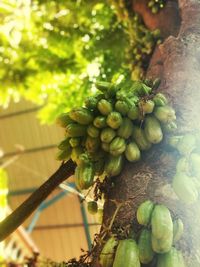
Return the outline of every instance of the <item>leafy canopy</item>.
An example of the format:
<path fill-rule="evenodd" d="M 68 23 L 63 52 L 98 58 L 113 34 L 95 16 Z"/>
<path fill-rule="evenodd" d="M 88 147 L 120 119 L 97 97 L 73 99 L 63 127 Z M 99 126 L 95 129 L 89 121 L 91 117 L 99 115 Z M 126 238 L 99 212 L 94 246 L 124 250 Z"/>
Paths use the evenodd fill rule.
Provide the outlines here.
<path fill-rule="evenodd" d="M 53 0 L 49 1 L 41 0 L 2 0 L 0 4 L 0 99 L 0 105 L 6 107 L 11 99 L 18 101 L 21 96 L 42 106 L 39 115 L 42 122 L 53 122 L 60 113 L 68 111 L 74 105 L 81 106 L 84 98 L 96 91 L 94 84 L 97 78 L 103 80 L 110 80 L 113 75 L 119 76 L 124 73 L 128 73 L 132 66 L 136 67 L 134 76 L 139 77 L 142 66 L 141 62 L 144 58 L 144 54 L 150 55 L 158 34 L 149 32 L 144 26 L 138 17 L 133 14 L 129 15 L 125 1 L 87 0 Z"/>

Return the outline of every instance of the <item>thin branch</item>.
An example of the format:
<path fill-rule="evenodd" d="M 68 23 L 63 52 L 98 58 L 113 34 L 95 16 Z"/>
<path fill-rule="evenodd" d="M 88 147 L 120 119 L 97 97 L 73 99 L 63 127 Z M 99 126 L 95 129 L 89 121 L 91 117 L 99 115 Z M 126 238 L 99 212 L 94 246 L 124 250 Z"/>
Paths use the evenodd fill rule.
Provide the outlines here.
<path fill-rule="evenodd" d="M 22 224 L 32 213 L 50 194 L 58 185 L 71 176 L 74 172 L 75 168 L 75 165 L 71 160 L 61 165 L 57 171 L 43 184 L 26 200 L 14 211 L 6 218 L 0 223 L 0 241 L 1 241 L 6 238 Z"/>

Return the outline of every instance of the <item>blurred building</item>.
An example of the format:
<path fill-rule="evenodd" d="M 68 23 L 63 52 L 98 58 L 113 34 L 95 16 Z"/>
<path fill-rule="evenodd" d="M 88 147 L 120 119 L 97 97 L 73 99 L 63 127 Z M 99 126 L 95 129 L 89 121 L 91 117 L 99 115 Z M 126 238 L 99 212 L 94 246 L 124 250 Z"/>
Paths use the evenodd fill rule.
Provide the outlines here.
<path fill-rule="evenodd" d="M 13 210 L 17 207 L 59 167 L 60 162 L 56 161 L 55 157 L 57 150 L 56 145 L 63 139 L 63 130 L 59 127 L 55 125 L 50 126 L 44 125 L 40 125 L 37 115 L 38 107 L 29 102 L 23 101 L 11 104 L 7 110 L 0 109 L 0 147 L 3 152 L 0 162 L 4 165 L 9 177 L 8 182 L 9 191 L 8 196 L 8 202 L 11 209 Z M 80 199 L 77 195 L 67 191 L 65 185 L 65 189 L 58 187 L 25 222 L 23 226 L 26 231 L 24 234 L 29 237 L 33 245 L 34 249 L 38 249 L 42 256 L 49 258 L 56 261 L 66 261 L 74 257 L 79 257 L 81 254 L 81 249 L 87 250 L 90 248 L 94 235 L 99 230 L 99 226 L 95 217 L 88 214 L 85 205 L 81 204 Z M 74 188 L 73 177 L 67 181 L 70 188 Z M 9 237 L 7 244 L 11 242 Z"/>

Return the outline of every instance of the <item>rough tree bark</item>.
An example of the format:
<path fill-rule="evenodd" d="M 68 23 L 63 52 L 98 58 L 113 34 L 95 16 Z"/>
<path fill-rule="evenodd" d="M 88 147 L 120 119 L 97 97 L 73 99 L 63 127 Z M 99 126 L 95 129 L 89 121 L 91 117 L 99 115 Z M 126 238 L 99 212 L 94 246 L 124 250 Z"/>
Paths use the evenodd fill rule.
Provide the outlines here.
<path fill-rule="evenodd" d="M 184 133 L 196 131 L 200 131 L 200 122 L 199 118 L 200 110 L 200 92 L 199 88 L 200 84 L 200 0 L 180 0 L 177 4 L 177 1 L 167 1 L 167 7 L 157 15 L 152 15 L 146 7 L 146 1 L 140 0 L 134 2 L 133 8 L 142 15 L 146 24 L 150 28 L 160 28 L 162 33 L 165 38 L 164 42 L 157 48 L 152 56 L 146 76 L 149 77 L 160 77 L 162 82 L 158 90 L 163 92 L 168 95 L 177 114 L 178 132 Z M 135 229 L 137 231 L 135 216 L 136 210 L 139 204 L 147 199 L 167 205 L 172 212 L 174 216 L 179 216 L 183 221 L 185 226 L 184 235 L 178 246 L 183 251 L 188 267 L 200 267 L 200 201 L 193 205 L 185 205 L 176 198 L 171 186 L 173 176 L 175 172 L 175 164 L 177 157 L 176 151 L 167 151 L 165 142 L 161 145 L 157 145 L 143 157 L 142 161 L 136 164 L 129 164 L 127 163 L 121 175 L 115 179 L 115 187 L 109 191 L 105 205 L 104 218 L 105 225 L 115 210 L 115 205 L 109 199 L 115 199 L 126 204 L 120 210 L 116 218 L 116 224 L 124 226 L 130 225 L 130 221 L 134 221 Z M 155 266 L 155 264 L 146 266 Z"/>

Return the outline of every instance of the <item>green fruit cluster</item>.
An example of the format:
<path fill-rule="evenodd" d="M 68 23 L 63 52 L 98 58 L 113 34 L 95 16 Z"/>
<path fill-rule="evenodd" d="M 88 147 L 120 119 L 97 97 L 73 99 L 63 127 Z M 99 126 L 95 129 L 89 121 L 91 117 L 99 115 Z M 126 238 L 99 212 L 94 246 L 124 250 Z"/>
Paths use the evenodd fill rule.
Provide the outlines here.
<path fill-rule="evenodd" d="M 139 224 L 145 226 L 142 230 L 140 234 L 138 242 L 139 254 L 140 261 L 142 264 L 146 264 L 150 263 L 153 259 L 155 257 L 159 258 L 158 262 L 157 267 L 164 266 L 162 267 L 173 266 L 185 266 L 183 265 L 175 265 L 176 261 L 174 263 L 172 258 L 171 260 L 171 253 L 174 252 L 173 244 L 178 241 L 181 237 L 183 233 L 183 224 L 181 219 L 176 219 L 173 223 L 169 209 L 165 205 L 154 204 L 152 201 L 148 200 L 140 204 L 137 211 L 137 219 Z M 165 258 L 167 258 L 171 265 L 166 264 L 161 265 L 161 262 L 165 262 Z M 181 255 L 181 251 L 177 253 Z"/>
<path fill-rule="evenodd" d="M 113 236 L 109 238 L 107 242 L 105 244 L 101 252 L 99 261 L 102 267 L 125 267 L 123 266 L 130 267 L 139 267 L 141 266 L 139 258 L 139 253 L 138 246 L 135 240 L 131 239 L 117 240 L 117 238 Z"/>
<path fill-rule="evenodd" d="M 138 82 L 132 82 L 129 86 L 115 85 L 105 82 L 97 82 L 97 88 L 102 92 L 95 96 L 87 98 L 85 102 L 85 107 L 74 108 L 68 114 L 62 114 L 58 121 L 65 129 L 66 133 L 66 138 L 57 146 L 60 150 L 58 157 L 59 160 L 68 160 L 71 158 L 77 165 L 75 176 L 76 185 L 80 190 L 87 189 L 93 184 L 94 176 L 98 176 L 104 174 L 110 177 L 119 175 L 122 170 L 125 159 L 131 162 L 135 162 L 140 160 L 142 151 L 150 149 L 153 144 L 157 144 L 161 142 L 163 138 L 163 130 L 167 127 L 167 131 L 172 131 L 175 126 L 175 111 L 167 103 L 166 97 L 160 93 L 155 94 L 153 89 L 154 83 L 151 88 L 147 83 Z"/>
<path fill-rule="evenodd" d="M 186 204 L 191 204 L 195 203 L 198 199 L 200 191 L 200 155 L 197 150 L 198 145 L 197 144 L 198 140 L 196 136 L 192 134 L 185 134 L 187 135 L 175 137 L 177 136 L 171 137 L 169 141 L 171 145 L 173 145 L 178 151 L 180 156 L 177 162 L 176 167 L 176 173 L 174 177 L 173 176 L 173 181 L 172 185 L 175 192 L 179 199 Z"/>
<path fill-rule="evenodd" d="M 122 240 L 118 240 L 116 236 L 111 236 L 104 245 L 100 254 L 99 261 L 102 267 L 139 267 L 144 265 L 142 264 L 150 264 L 156 257 L 157 263 L 156 267 L 185 267 L 184 260 L 181 251 L 176 250 L 173 246 L 177 241 L 179 241 L 183 233 L 183 224 L 180 218 L 173 221 L 172 220 L 170 212 L 164 205 L 154 204 L 152 201 L 148 200 L 138 206 L 137 215 L 138 223 L 144 226 L 139 235 L 138 242 L 130 238 Z"/>
<path fill-rule="evenodd" d="M 160 9 L 164 8 L 165 4 L 166 4 L 167 0 L 149 0 L 148 3 L 148 7 L 152 10 L 150 11 L 154 14 L 158 13 Z"/>

